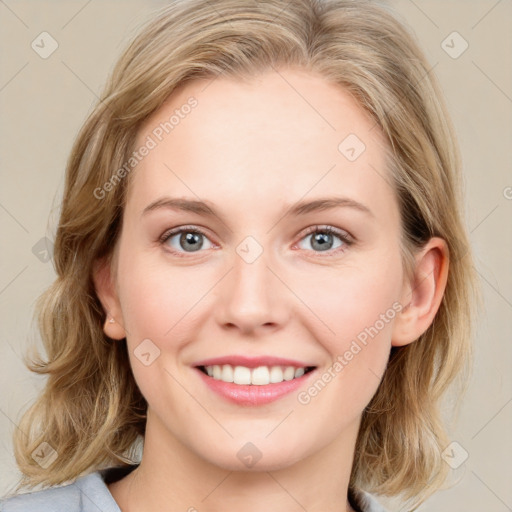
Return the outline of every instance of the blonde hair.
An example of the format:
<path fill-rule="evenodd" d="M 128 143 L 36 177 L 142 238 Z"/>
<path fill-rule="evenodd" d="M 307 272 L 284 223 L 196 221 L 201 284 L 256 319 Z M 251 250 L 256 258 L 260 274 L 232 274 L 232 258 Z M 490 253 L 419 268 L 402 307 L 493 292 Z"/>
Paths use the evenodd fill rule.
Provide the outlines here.
<path fill-rule="evenodd" d="M 79 133 L 68 161 L 63 204 L 55 242 L 54 257 L 57 279 L 39 300 L 39 324 L 47 359 L 32 356 L 25 362 L 31 371 L 48 375 L 44 392 L 24 414 L 14 436 L 15 456 L 23 477 L 17 488 L 56 485 L 103 467 L 133 463 L 133 447 L 144 435 L 147 404 L 133 379 L 125 342 L 112 343 L 101 330 L 106 317 L 95 291 L 91 274 L 98 259 L 111 257 L 119 235 L 128 178 L 122 179 L 99 200 L 97 192 L 129 158 L 140 126 L 178 87 L 194 79 L 221 76 L 243 79 L 283 66 L 299 67 L 345 88 L 371 116 L 388 141 L 389 164 L 402 217 L 404 262 L 410 271 L 411 255 L 434 235 L 446 239 L 451 257 L 446 290 L 434 322 L 418 340 L 404 347 L 393 347 L 383 381 L 363 414 L 349 486 L 388 496 L 400 495 L 416 507 L 445 482 L 448 468 L 440 454 L 448 443 L 440 412 L 440 398 L 457 376 L 467 376 L 471 351 L 470 334 L 476 288 L 470 248 L 462 214 L 460 163 L 456 141 L 437 82 L 427 61 L 413 37 L 387 8 L 365 0 L 267 0 L 260 2 L 191 0 L 170 2 L 144 28 L 120 57 L 100 99 Z M 44 441 L 55 449 L 59 457 L 47 468 L 42 468 L 30 454 Z"/>

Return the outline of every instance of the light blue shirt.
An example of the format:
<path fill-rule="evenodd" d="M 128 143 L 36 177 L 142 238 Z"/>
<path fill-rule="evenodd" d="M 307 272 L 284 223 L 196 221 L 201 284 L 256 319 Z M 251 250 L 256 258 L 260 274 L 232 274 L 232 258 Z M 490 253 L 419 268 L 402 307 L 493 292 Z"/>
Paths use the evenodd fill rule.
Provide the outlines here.
<path fill-rule="evenodd" d="M 109 476 L 107 483 L 122 478 L 111 478 L 112 473 L 118 468 L 107 468 L 81 477 L 72 483 L 9 497 L 0 500 L 0 512 L 122 512 L 110 492 L 105 481 L 105 477 Z M 363 491 L 358 491 L 363 503 L 363 512 L 386 512 L 373 496 Z"/>

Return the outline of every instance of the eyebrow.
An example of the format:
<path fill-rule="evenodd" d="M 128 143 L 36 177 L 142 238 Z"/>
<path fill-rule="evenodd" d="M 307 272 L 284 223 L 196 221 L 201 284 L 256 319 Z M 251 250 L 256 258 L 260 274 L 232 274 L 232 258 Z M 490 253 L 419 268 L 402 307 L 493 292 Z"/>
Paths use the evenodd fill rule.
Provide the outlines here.
<path fill-rule="evenodd" d="M 285 211 L 283 217 L 287 215 L 298 216 L 305 215 L 309 213 L 328 210 L 340 207 L 351 208 L 366 214 L 372 217 L 375 217 L 371 210 L 363 204 L 350 198 L 344 197 L 327 197 L 308 201 L 300 201 L 288 207 Z M 167 197 L 163 197 L 147 205 L 142 212 L 142 216 L 152 211 L 162 209 L 172 209 L 190 212 L 209 217 L 216 217 L 221 218 L 207 202 L 188 199 Z"/>

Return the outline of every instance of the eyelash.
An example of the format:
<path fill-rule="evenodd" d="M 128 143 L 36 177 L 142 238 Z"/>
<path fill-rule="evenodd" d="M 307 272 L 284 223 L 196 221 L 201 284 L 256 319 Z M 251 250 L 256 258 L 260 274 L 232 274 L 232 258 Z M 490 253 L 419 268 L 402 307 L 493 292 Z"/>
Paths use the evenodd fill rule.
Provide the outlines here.
<path fill-rule="evenodd" d="M 321 251 L 309 251 L 316 253 L 322 257 L 329 257 L 337 255 L 341 252 L 343 252 L 355 242 L 350 235 L 331 226 L 325 226 L 317 225 L 310 227 L 300 240 L 300 241 L 308 236 L 319 233 L 323 233 L 337 236 L 342 241 L 344 245 L 335 249 L 328 250 L 325 255 L 322 255 Z M 178 234 L 185 233 L 196 233 L 208 238 L 207 233 L 195 226 L 183 226 L 179 228 L 167 231 L 159 238 L 159 242 L 162 246 L 172 237 Z M 187 257 L 185 252 L 171 250 L 171 252 L 179 257 Z"/>

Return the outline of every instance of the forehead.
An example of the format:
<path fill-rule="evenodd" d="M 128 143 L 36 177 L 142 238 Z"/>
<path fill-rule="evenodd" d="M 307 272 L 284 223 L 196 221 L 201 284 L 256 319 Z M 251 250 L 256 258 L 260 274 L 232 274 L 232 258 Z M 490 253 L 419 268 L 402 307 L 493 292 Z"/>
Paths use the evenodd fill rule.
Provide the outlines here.
<path fill-rule="evenodd" d="M 321 77 L 301 70 L 286 69 L 262 74 L 249 81 L 218 77 L 213 80 L 198 80 L 181 87 L 146 121 L 139 131 L 135 148 L 151 144 L 151 149 L 141 160 L 132 176 L 129 200 L 137 209 L 142 209 L 147 202 L 165 194 L 209 199 L 220 206 L 226 198 L 241 198 L 245 206 L 261 207 L 271 202 L 296 201 L 307 195 L 316 196 L 336 193 L 384 203 L 393 197 L 386 175 L 384 139 L 375 123 L 347 91 Z"/>

